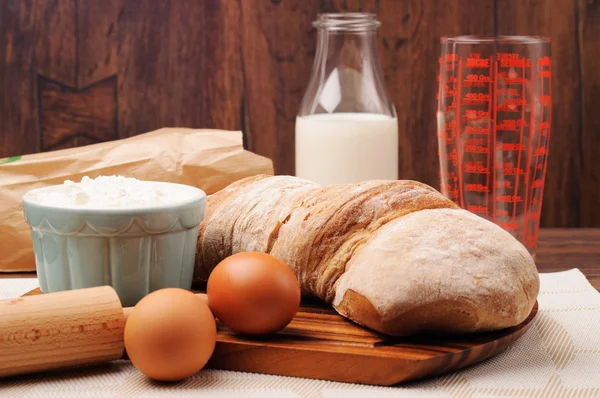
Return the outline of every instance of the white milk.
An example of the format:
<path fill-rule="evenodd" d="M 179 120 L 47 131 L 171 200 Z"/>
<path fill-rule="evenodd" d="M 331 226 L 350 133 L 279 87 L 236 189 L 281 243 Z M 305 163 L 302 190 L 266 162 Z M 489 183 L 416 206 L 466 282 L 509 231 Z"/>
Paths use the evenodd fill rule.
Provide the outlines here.
<path fill-rule="evenodd" d="M 332 113 L 297 117 L 296 122 L 296 176 L 325 185 L 343 183 L 351 183 L 374 179 L 398 179 L 398 130 L 397 119 L 386 115 L 363 113 Z"/>

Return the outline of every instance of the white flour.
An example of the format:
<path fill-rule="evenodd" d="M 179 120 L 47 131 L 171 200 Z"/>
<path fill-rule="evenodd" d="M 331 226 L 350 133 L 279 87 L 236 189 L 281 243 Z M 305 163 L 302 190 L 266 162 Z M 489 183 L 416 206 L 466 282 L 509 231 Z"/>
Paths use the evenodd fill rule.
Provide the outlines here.
<path fill-rule="evenodd" d="M 53 190 L 40 192 L 30 198 L 37 203 L 51 206 L 85 208 L 133 208 L 165 205 L 184 201 L 198 195 L 194 189 L 190 189 L 190 187 L 143 181 L 137 179 L 120 176 L 102 176 L 92 179 L 86 176 L 79 183 L 67 180 L 60 186 Z"/>

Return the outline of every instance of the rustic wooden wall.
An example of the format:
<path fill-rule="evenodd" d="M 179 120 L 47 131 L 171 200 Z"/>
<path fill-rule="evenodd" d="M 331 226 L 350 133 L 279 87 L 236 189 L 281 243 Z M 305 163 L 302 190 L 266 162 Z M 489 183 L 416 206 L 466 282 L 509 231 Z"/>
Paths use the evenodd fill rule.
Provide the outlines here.
<path fill-rule="evenodd" d="M 315 33 L 310 24 L 320 10 L 376 11 L 383 24 L 379 33 L 380 54 L 387 84 L 399 113 L 400 132 L 401 176 L 439 186 L 435 122 L 437 61 L 440 36 L 462 34 L 541 34 L 553 37 L 553 125 L 542 223 L 547 226 L 600 226 L 600 162 L 600 0 L 368 0 L 362 1 L 320 0 L 0 0 L 0 157 L 93 143 L 145 132 L 164 126 L 180 126 L 243 129 L 247 148 L 273 159 L 278 173 L 294 173 L 293 123 L 315 54 Z"/>

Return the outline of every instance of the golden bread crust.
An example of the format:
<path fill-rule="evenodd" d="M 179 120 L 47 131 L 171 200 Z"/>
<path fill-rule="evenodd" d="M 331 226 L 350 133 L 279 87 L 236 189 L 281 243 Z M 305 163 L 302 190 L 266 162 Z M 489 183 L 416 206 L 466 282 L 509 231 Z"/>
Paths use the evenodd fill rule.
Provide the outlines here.
<path fill-rule="evenodd" d="M 462 209 L 431 187 L 415 181 L 368 181 L 357 184 L 322 186 L 291 176 L 255 176 L 238 181 L 208 198 L 207 212 L 199 232 L 194 280 L 206 280 L 214 267 L 227 256 L 242 251 L 268 252 L 287 263 L 296 274 L 303 290 L 333 305 L 339 313 L 369 328 L 391 335 L 407 335 L 426 332 L 467 332 L 499 329 L 516 325 L 524 320 L 534 305 L 539 289 L 537 270 L 526 249 L 515 239 L 499 227 Z"/>

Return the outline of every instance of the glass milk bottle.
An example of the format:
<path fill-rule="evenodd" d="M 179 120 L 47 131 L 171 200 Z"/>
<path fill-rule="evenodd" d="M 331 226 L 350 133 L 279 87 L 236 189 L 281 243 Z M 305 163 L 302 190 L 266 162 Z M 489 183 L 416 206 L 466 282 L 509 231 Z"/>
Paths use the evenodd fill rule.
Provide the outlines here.
<path fill-rule="evenodd" d="M 376 40 L 376 31 L 380 24 L 375 15 L 366 13 L 320 14 L 314 25 L 318 30 L 316 55 L 311 76 L 296 119 L 295 138 L 296 176 L 325 185 L 357 182 L 373 179 L 398 179 L 398 126 L 395 109 L 387 93 L 378 59 Z"/>

